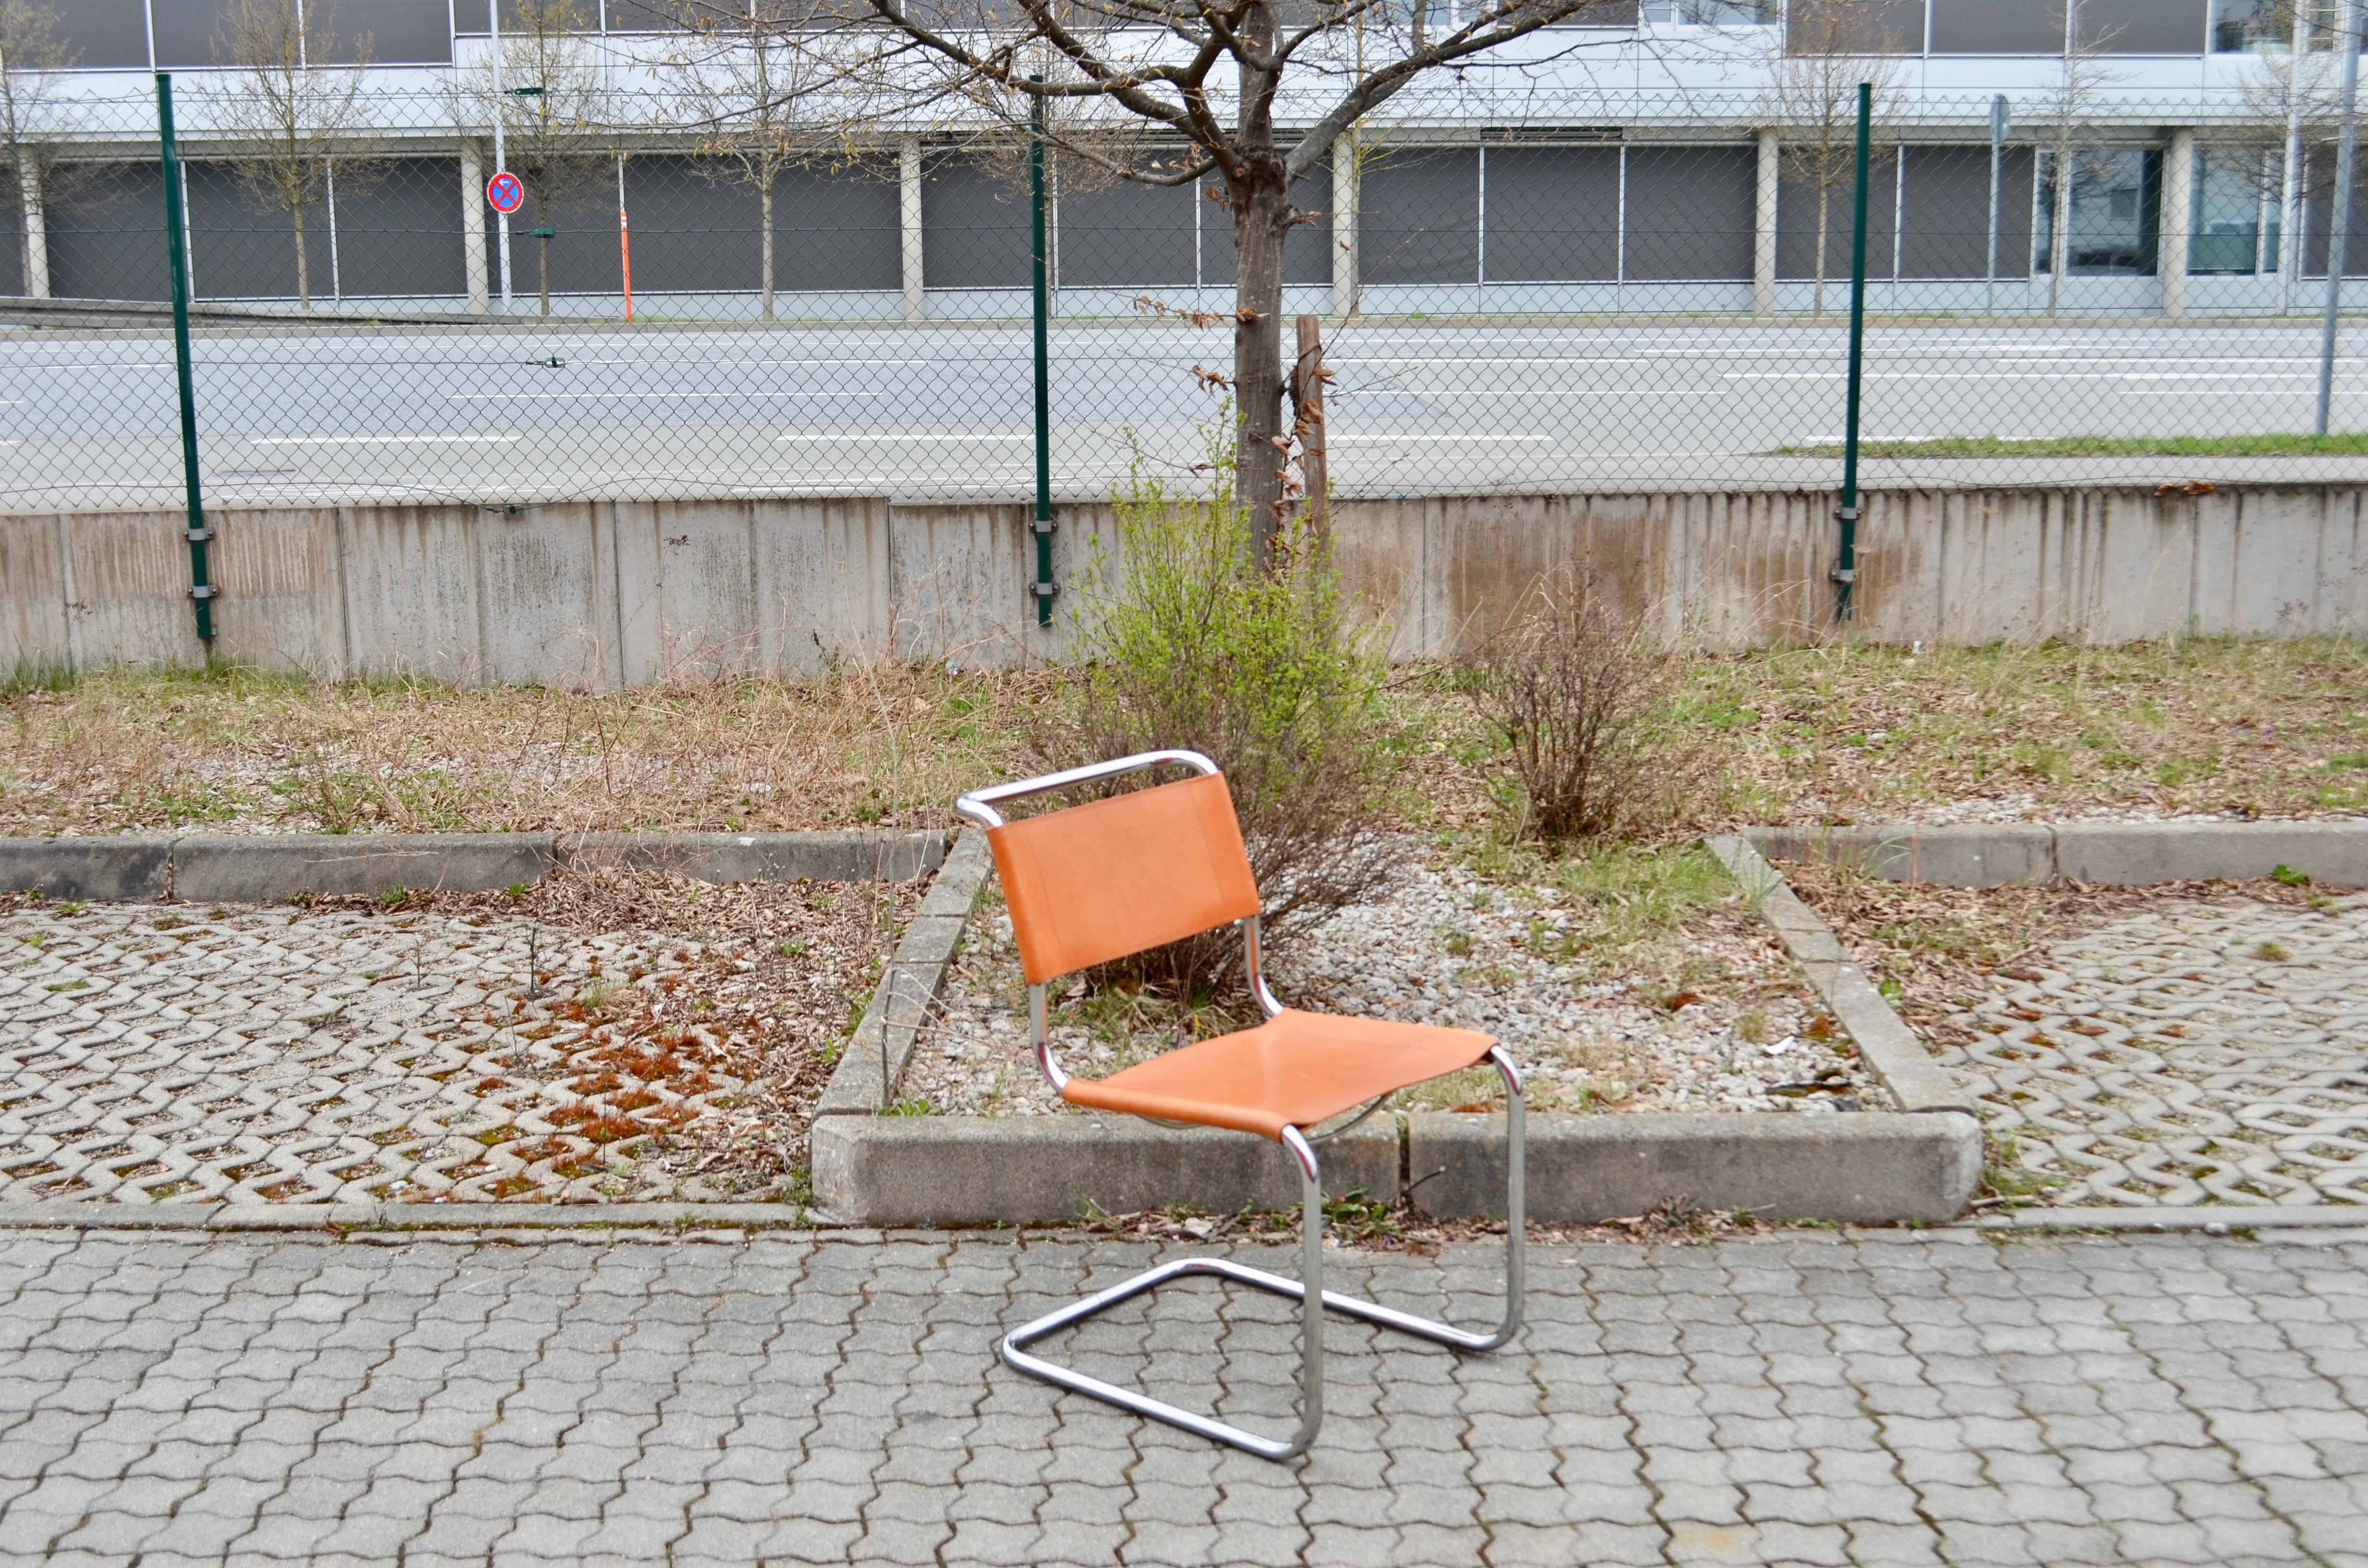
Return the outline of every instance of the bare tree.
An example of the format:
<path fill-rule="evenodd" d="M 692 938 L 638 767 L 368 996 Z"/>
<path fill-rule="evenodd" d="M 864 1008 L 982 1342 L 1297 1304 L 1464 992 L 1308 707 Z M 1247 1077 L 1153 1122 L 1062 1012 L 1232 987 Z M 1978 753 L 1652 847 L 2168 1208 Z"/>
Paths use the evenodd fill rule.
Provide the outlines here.
<path fill-rule="evenodd" d="M 2059 11 L 2065 45 L 2057 76 L 2041 100 L 2037 117 L 2046 129 L 2043 150 L 2051 184 L 2048 316 L 2059 315 L 2063 283 L 2071 262 L 2070 232 L 2076 191 L 2092 180 L 2112 154 L 2100 154 L 2089 144 L 2096 133 L 2100 93 L 2121 77 L 2102 63 L 2111 31 L 2093 33 L 2080 24 L 2078 0 L 2069 0 Z"/>
<path fill-rule="evenodd" d="M 796 37 L 816 58 L 829 90 L 848 96 L 843 123 L 875 124 L 888 116 L 990 124 L 1024 145 L 1033 102 L 1053 106 L 1048 134 L 1071 165 L 1100 166 L 1114 177 L 1151 186 L 1193 186 L 1211 175 L 1235 230 L 1234 394 L 1236 409 L 1236 500 L 1248 513 L 1259 560 L 1269 562 L 1283 514 L 1288 440 L 1283 422 L 1282 265 L 1286 235 L 1324 214 L 1293 207 L 1292 184 L 1319 167 L 1342 135 L 1413 85 L 1429 79 L 1452 91 L 1456 78 L 1509 63 L 1491 53 L 1556 24 L 1591 16 L 1608 26 L 1634 20 L 1635 0 L 1464 0 L 1460 9 L 1394 0 L 833 0 L 829 10 L 810 14 Z M 1105 148 L 1133 129 L 1187 144 L 1183 157 L 1121 165 Z M 1589 47 L 1586 35 L 1574 35 L 1537 57 Z M 727 10 L 732 0 L 705 0 L 704 10 Z"/>
<path fill-rule="evenodd" d="M 2299 247 L 2304 211 L 2332 185 L 2334 149 L 2341 119 L 2340 58 L 2336 51 L 2310 45 L 2326 41 L 2325 16 L 2288 2 L 2274 16 L 2294 47 L 2288 52 L 2260 54 L 2237 82 L 2241 112 L 2210 131 L 2207 151 L 2214 163 L 2246 182 L 2278 212 L 2281 309 L 2291 309 L 2302 262 Z"/>
<path fill-rule="evenodd" d="M 288 217 L 293 240 L 299 310 L 313 309 L 306 211 L 324 197 L 337 157 L 347 160 L 349 176 L 360 174 L 367 111 L 361 90 L 371 44 L 368 34 L 351 41 L 350 59 L 341 62 L 336 0 L 231 0 L 215 41 L 216 59 L 234 68 L 224 82 L 205 91 L 233 151 L 228 160 L 243 184 L 259 199 Z"/>
<path fill-rule="evenodd" d="M 808 58 L 786 31 L 803 12 L 786 0 L 739 0 L 739 11 L 700 15 L 696 45 L 672 58 L 666 65 L 685 122 L 695 128 L 700 151 L 726 165 L 734 179 L 757 190 L 760 210 L 762 318 L 770 321 L 776 314 L 775 187 L 780 174 L 817 153 L 820 131 L 815 122 L 800 119 L 801 98 L 809 82 Z"/>
<path fill-rule="evenodd" d="M 1890 24 L 1893 8 L 1883 0 L 1795 0 L 1779 40 L 1769 47 L 1765 62 L 1770 78 L 1761 110 L 1768 127 L 1777 131 L 1782 167 L 1795 182 L 1816 192 L 1814 315 L 1825 314 L 1834 198 L 1855 182 L 1857 101 L 1861 83 L 1873 86 L 1874 157 L 1896 155 L 1888 131 L 1901 106 L 1906 40 Z"/>
<path fill-rule="evenodd" d="M 67 109 L 58 92 L 60 74 L 72 66 L 75 55 L 58 34 L 59 13 L 43 0 L 0 0 L 0 156 L 5 156 L 19 208 L 23 288 L 28 295 L 47 295 L 46 208 L 56 140 L 66 131 Z"/>
<path fill-rule="evenodd" d="M 505 133 L 507 168 L 520 178 L 531 206 L 537 242 L 540 314 L 550 316 L 550 210 L 606 172 L 602 82 L 585 34 L 598 27 L 589 0 L 501 0 L 501 59 L 498 84 L 490 60 L 468 81 L 467 96 L 476 126 L 498 115 Z"/>

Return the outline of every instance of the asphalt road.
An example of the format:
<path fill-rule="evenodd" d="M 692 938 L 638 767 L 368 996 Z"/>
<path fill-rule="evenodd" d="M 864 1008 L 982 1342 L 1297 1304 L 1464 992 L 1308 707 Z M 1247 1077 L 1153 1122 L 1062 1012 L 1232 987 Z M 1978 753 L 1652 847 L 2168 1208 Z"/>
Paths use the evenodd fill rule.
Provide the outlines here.
<path fill-rule="evenodd" d="M 922 326 L 410 328 L 297 334 L 214 330 L 198 337 L 194 375 L 207 496 L 213 504 L 449 497 L 500 501 L 782 493 L 1026 497 L 1034 479 L 1029 335 L 1023 324 Z M 1847 335 L 1836 325 L 1468 325 L 1396 321 L 1332 330 L 1331 475 L 1341 494 L 1832 484 L 1839 463 L 1778 450 L 1839 441 L 1844 423 Z M 2307 429 L 2315 387 L 2316 328 L 2296 324 L 2147 324 L 1893 325 L 1870 332 L 1865 419 L 1868 437 L 2230 435 Z M 12 511 L 176 504 L 182 479 L 170 337 L 151 332 L 0 332 L 0 505 Z M 1223 406 L 1196 369 L 1230 368 L 1229 330 L 1169 323 L 1060 326 L 1052 339 L 1053 472 L 1057 494 L 1099 497 L 1131 471 L 1189 475 Z M 2148 459 L 1870 461 L 1869 483 L 2368 477 L 2368 459 Z M 2336 428 L 2368 429 L 2368 360 L 2348 355 L 2338 363 Z"/>

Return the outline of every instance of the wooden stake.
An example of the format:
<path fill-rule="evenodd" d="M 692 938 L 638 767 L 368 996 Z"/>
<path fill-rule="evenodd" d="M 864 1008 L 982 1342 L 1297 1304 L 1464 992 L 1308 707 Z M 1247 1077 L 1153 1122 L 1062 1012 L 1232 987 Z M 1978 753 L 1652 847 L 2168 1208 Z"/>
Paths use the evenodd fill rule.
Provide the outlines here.
<path fill-rule="evenodd" d="M 1320 540 L 1328 538 L 1328 487 L 1323 386 L 1325 376 L 1319 316 L 1307 314 L 1297 317 L 1297 356 L 1290 383 L 1295 415 L 1295 431 L 1301 446 L 1305 512 L 1311 528 Z"/>

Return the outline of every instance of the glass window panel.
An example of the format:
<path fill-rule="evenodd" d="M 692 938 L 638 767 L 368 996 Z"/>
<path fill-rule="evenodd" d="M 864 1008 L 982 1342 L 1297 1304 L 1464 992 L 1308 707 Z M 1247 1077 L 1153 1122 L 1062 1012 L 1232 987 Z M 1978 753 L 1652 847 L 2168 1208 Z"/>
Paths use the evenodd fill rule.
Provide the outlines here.
<path fill-rule="evenodd" d="M 2083 150 L 2069 157 L 2072 181 L 2066 262 L 2069 275 L 2151 275 L 2156 269 L 2158 233 L 2160 153 L 2152 150 Z M 2057 159 L 2052 154 L 2041 154 L 2041 178 L 2034 249 L 2034 270 L 2045 274 L 2051 267 Z"/>

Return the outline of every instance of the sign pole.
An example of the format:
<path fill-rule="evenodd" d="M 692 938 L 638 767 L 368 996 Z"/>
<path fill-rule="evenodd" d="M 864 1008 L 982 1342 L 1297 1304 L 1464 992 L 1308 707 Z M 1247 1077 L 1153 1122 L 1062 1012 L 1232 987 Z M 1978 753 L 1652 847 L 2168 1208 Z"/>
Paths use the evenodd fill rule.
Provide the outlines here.
<path fill-rule="evenodd" d="M 1859 484 L 1871 151 L 1872 84 L 1859 85 L 1856 155 L 1851 309 L 1850 336 L 1843 495 L 1837 516 L 1840 525 L 1839 560 L 1832 575 L 1839 586 L 1838 618 L 1848 624 L 1854 616 L 1854 585 L 1857 579 L 1856 540 L 1861 513 Z"/>
<path fill-rule="evenodd" d="M 488 0 L 495 104 L 493 119 L 494 160 L 496 176 L 507 173 L 505 128 L 507 98 L 503 83 L 503 54 L 498 16 L 500 0 Z M 498 211 L 497 216 L 499 292 L 505 313 L 512 304 L 511 238 L 508 211 Z"/>
<path fill-rule="evenodd" d="M 210 582 L 208 544 L 214 535 L 206 523 L 202 505 L 189 330 L 189 270 L 170 74 L 159 72 L 155 76 L 168 258 L 173 297 L 177 389 L 186 500 L 185 534 L 188 548 L 197 633 L 211 662 L 214 632 L 211 605 L 218 591 Z"/>
<path fill-rule="evenodd" d="M 1032 289 L 1036 488 L 1035 516 L 1031 525 L 1037 546 L 1037 581 L 1033 585 L 1039 627 L 1050 626 L 1055 585 L 1053 580 L 1052 539 L 1054 528 L 1051 499 L 1048 314 L 1048 233 L 1044 137 L 1044 99 L 1035 95 L 1030 103 L 1031 135 L 1030 158 L 1032 233 Z"/>

